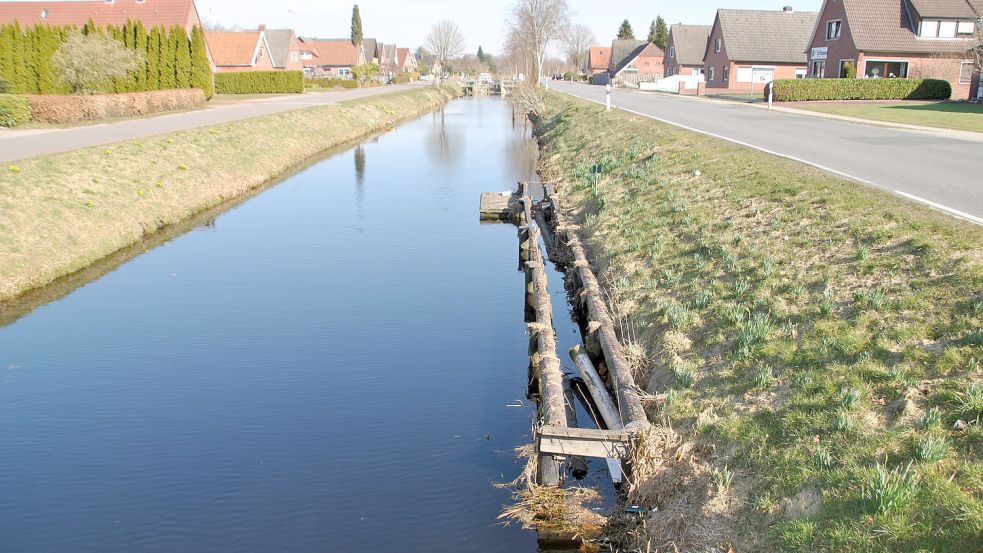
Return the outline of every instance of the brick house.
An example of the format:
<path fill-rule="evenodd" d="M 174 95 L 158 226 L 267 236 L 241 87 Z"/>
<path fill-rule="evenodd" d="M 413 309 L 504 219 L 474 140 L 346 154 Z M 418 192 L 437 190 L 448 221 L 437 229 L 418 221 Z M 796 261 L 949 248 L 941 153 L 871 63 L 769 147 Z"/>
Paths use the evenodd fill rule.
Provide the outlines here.
<path fill-rule="evenodd" d="M 754 10 L 718 10 L 704 54 L 704 67 L 707 91 L 718 92 L 751 93 L 762 90 L 765 84 L 775 79 L 804 78 L 807 72 L 807 57 L 805 49 L 811 39 L 818 13 L 811 12 L 795 12 L 790 6 L 780 11 Z"/>
<path fill-rule="evenodd" d="M 611 48 L 604 46 L 593 46 L 589 48 L 586 64 L 586 72 L 589 77 L 593 77 L 595 75 L 606 74 L 610 66 L 611 60 Z"/>
<path fill-rule="evenodd" d="M 275 69 L 289 70 L 303 70 L 304 66 L 300 58 L 300 44 L 295 32 L 291 29 L 266 29 L 265 33 L 273 65 Z"/>
<path fill-rule="evenodd" d="M 352 67 L 365 64 L 365 54 L 361 43 L 357 48 L 348 38 L 340 39 L 327 39 L 305 38 L 301 37 L 299 41 L 305 73 L 319 77 L 349 79 L 353 78 Z"/>
<path fill-rule="evenodd" d="M 708 25 L 691 25 L 675 24 L 670 27 L 669 36 L 663 64 L 665 69 L 665 76 L 682 75 L 701 76 L 704 70 L 703 57 L 706 51 L 708 40 L 712 27 Z"/>
<path fill-rule="evenodd" d="M 18 22 L 22 27 L 44 24 L 56 26 L 73 25 L 81 27 L 91 19 L 96 25 L 103 26 L 109 25 L 124 26 L 128 20 L 141 21 L 146 28 L 161 26 L 168 28 L 178 24 L 189 32 L 196 26 L 201 26 L 201 22 L 194 0 L 68 0 L 66 1 L 34 1 L 22 2 L 0 1 L 0 24 Z"/>
<path fill-rule="evenodd" d="M 820 78 L 845 77 L 849 66 L 854 67 L 857 78 L 935 78 L 948 80 L 952 84 L 953 98 L 967 99 L 978 95 L 977 87 L 972 86 L 974 78 L 973 63 L 969 50 L 973 46 L 978 18 L 983 17 L 983 0 L 825 0 L 806 51 L 809 57 L 809 76 Z"/>
<path fill-rule="evenodd" d="M 609 70 L 609 79 L 613 83 L 632 86 L 636 86 L 641 82 L 651 82 L 661 79 L 664 75 L 664 69 L 663 62 L 665 54 L 658 46 L 647 41 L 623 40 L 615 40 L 612 44 L 611 66 Z"/>
<path fill-rule="evenodd" d="M 205 37 L 208 48 L 211 53 L 215 72 L 246 71 L 269 71 L 275 69 L 268 45 L 264 27 L 260 26 L 259 30 L 251 31 L 205 31 Z"/>
<path fill-rule="evenodd" d="M 409 48 L 397 48 L 398 66 L 402 72 L 412 72 L 417 70 L 417 62 L 415 57 L 411 53 Z"/>

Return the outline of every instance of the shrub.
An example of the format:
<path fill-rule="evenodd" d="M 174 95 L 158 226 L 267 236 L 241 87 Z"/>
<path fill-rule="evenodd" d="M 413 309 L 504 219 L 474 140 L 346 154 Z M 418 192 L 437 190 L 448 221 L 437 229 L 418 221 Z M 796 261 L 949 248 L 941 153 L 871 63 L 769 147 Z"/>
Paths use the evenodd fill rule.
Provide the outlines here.
<path fill-rule="evenodd" d="M 772 81 L 773 97 L 775 101 L 851 100 L 940 99 L 949 99 L 952 93 L 951 85 L 948 81 L 936 79 L 894 79 L 843 78 L 839 79 L 789 79 Z M 766 98 L 768 93 L 766 86 L 765 93 Z"/>
<path fill-rule="evenodd" d="M 215 78 L 215 89 L 217 94 L 248 94 L 271 93 L 302 93 L 304 89 L 304 76 L 302 71 L 246 71 L 242 72 L 232 72 L 216 73 Z"/>
<path fill-rule="evenodd" d="M 30 104 L 25 96 L 10 94 L 0 94 L 0 127 L 13 127 L 30 121 L 32 117 L 32 112 Z"/>
<path fill-rule="evenodd" d="M 128 48 L 121 42 L 95 34 L 84 35 L 80 32 L 72 32 L 50 60 L 58 76 L 69 85 L 73 93 L 82 93 L 89 94 L 102 91 L 112 92 L 113 80 L 127 76 L 129 72 L 135 71 L 146 62 L 146 55 L 136 50 Z"/>
<path fill-rule="evenodd" d="M 152 114 L 160 112 L 193 107 L 202 104 L 206 101 L 204 93 L 201 89 L 175 89 L 157 91 L 99 95 L 29 95 L 25 97 L 34 120 L 47 123 L 62 124 L 91 120 Z"/>

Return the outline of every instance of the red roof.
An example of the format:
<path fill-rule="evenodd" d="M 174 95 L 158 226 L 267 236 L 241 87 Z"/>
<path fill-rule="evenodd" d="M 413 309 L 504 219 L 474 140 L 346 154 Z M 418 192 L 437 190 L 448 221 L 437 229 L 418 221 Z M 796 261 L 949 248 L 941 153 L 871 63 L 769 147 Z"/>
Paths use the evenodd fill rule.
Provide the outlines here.
<path fill-rule="evenodd" d="M 215 32 L 209 31 L 205 33 L 207 45 L 216 66 L 251 66 L 259 43 L 262 37 L 260 31 L 228 32 Z"/>
<path fill-rule="evenodd" d="M 407 58 L 409 55 L 409 48 L 397 48 L 397 52 L 398 64 L 399 67 L 404 67 L 406 63 Z"/>
<path fill-rule="evenodd" d="M 352 43 L 350 39 L 304 39 L 300 39 L 301 45 L 301 50 L 308 46 L 318 59 L 317 64 L 323 66 L 354 66 L 360 64 L 359 55 L 359 50 Z"/>
<path fill-rule="evenodd" d="M 589 70 L 607 70 L 610 64 L 611 56 L 611 48 L 604 46 L 591 46 L 589 53 Z"/>
<path fill-rule="evenodd" d="M 98 25 L 124 25 L 128 19 L 141 21 L 145 27 L 163 26 L 168 27 L 175 25 L 188 29 L 195 25 L 201 25 L 193 0 L 119 0 L 108 3 L 103 0 L 77 0 L 75 1 L 48 1 L 18 2 L 0 1 L 0 23 L 13 23 L 16 19 L 22 27 L 38 24 L 61 25 L 73 24 L 80 27 L 91 19 Z"/>

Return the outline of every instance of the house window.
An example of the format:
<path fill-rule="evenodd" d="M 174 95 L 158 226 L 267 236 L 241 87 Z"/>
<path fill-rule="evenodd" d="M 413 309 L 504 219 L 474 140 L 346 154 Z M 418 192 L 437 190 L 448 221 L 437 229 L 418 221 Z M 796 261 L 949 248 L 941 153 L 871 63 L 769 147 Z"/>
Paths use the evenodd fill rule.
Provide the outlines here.
<path fill-rule="evenodd" d="M 351 72 L 350 68 L 339 68 L 338 72 L 339 74 L 340 75 L 347 76 L 351 74 Z"/>
<path fill-rule="evenodd" d="M 952 38 L 956 37 L 957 33 L 964 34 L 972 34 L 972 22 L 943 21 L 935 20 L 922 20 L 920 26 L 918 36 L 922 38 Z M 969 25 L 964 25 L 964 23 L 969 23 Z"/>
<path fill-rule="evenodd" d="M 714 66 L 709 66 L 708 71 L 708 80 L 710 81 L 714 81 L 715 73 L 715 71 Z"/>
<path fill-rule="evenodd" d="M 966 84 L 971 82 L 973 73 L 973 62 L 964 62 L 960 66 L 959 84 Z"/>
<path fill-rule="evenodd" d="M 864 76 L 868 78 L 907 78 L 908 74 L 908 62 L 900 61 L 891 61 L 869 60 L 865 63 Z"/>
<path fill-rule="evenodd" d="M 921 37 L 930 38 L 934 38 L 938 36 L 938 21 L 926 20 L 922 20 L 919 35 Z"/>
<path fill-rule="evenodd" d="M 811 73 L 814 78 L 825 78 L 825 60 L 813 60 L 811 67 Z"/>
<path fill-rule="evenodd" d="M 842 20 L 832 20 L 827 22 L 826 36 L 826 40 L 836 40 L 840 38 L 841 34 Z"/>
<path fill-rule="evenodd" d="M 972 35 L 975 31 L 975 23 L 972 21 L 959 21 L 958 26 L 957 33 L 961 35 Z"/>
<path fill-rule="evenodd" d="M 669 57 L 672 59 L 676 58 L 675 57 L 675 51 L 674 46 L 670 46 L 672 47 L 669 47 Z"/>
<path fill-rule="evenodd" d="M 728 82 L 729 78 L 729 66 L 724 66 L 722 70 L 722 78 L 723 82 Z"/>
<path fill-rule="evenodd" d="M 716 39 L 714 44 L 715 44 L 714 48 L 717 53 L 721 52 L 722 46 L 722 39 L 718 38 Z"/>
<path fill-rule="evenodd" d="M 263 48 L 260 48 L 258 52 L 258 58 L 260 59 L 264 59 L 265 55 L 264 50 Z"/>
<path fill-rule="evenodd" d="M 806 69 L 796 69 L 795 74 L 795 78 L 798 79 L 803 79 L 806 77 L 807 71 Z"/>

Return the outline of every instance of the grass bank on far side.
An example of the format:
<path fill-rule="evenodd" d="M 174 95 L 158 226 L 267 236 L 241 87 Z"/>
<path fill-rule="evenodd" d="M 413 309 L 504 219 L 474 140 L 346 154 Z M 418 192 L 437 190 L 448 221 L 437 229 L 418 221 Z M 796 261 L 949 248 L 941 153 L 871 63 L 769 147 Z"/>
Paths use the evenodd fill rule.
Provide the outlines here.
<path fill-rule="evenodd" d="M 450 89 L 421 88 L 339 104 L 298 110 L 102 146 L 22 160 L 0 166 L 0 301 L 8 300 L 25 291 L 47 285 L 58 278 L 80 270 L 158 230 L 177 223 L 201 211 L 262 186 L 297 165 L 330 148 L 388 128 L 400 121 L 438 107 L 456 94 Z"/>
<path fill-rule="evenodd" d="M 965 131 L 983 132 L 983 105 L 964 102 L 871 102 L 801 102 L 781 104 L 791 108 L 806 110 L 884 122 L 900 123 Z"/>
<path fill-rule="evenodd" d="M 739 551 L 971 551 L 979 549 L 983 519 L 983 229 L 917 205 L 794 162 L 569 97 L 550 94 L 547 111 L 537 123 L 544 179 L 553 182 L 588 244 L 594 264 L 623 323 L 623 337 L 635 361 L 650 418 L 663 426 L 636 467 L 647 478 L 633 487 L 633 500 L 652 508 L 643 523 L 635 516 L 607 525 L 625 550 Z M 603 171 L 595 186 L 594 166 Z"/>

